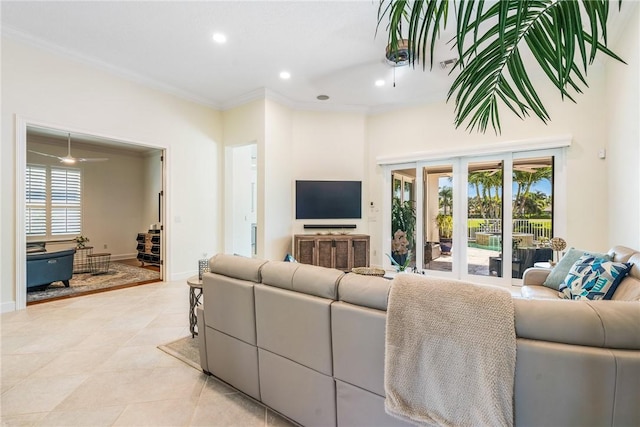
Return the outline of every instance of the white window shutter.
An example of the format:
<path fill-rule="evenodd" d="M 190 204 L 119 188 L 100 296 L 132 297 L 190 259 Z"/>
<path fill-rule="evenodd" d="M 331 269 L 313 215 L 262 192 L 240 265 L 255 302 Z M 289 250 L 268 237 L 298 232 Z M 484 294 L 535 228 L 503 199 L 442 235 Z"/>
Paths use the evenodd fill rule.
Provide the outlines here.
<path fill-rule="evenodd" d="M 26 171 L 25 184 L 26 207 L 25 211 L 26 217 L 26 232 L 27 236 L 45 236 L 47 231 L 46 210 L 47 183 L 46 174 L 46 168 L 43 166 L 31 165 L 27 165 Z"/>
<path fill-rule="evenodd" d="M 51 168 L 51 234 L 56 235 L 77 234 L 81 232 L 81 176 L 79 170 L 73 169 Z"/>

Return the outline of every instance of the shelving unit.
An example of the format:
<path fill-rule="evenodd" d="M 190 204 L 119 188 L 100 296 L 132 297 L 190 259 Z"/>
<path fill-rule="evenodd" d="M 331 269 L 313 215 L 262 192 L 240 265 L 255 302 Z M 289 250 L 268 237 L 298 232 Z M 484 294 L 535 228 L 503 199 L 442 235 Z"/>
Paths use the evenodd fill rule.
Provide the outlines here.
<path fill-rule="evenodd" d="M 137 242 L 137 258 L 141 263 L 143 267 L 145 264 L 156 265 L 161 265 L 161 239 L 160 230 L 154 230 L 150 229 L 147 233 L 138 233 L 136 240 Z"/>

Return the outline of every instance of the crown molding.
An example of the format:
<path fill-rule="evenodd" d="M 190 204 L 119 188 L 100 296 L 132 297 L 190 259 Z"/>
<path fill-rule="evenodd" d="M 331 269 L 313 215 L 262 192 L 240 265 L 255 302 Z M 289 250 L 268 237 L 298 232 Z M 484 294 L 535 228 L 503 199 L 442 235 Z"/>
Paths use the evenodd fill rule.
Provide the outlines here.
<path fill-rule="evenodd" d="M 93 57 L 81 54 L 75 51 L 25 33 L 9 26 L 2 25 L 2 36 L 78 62 L 106 72 L 119 77 L 183 99 L 221 111 L 229 110 L 247 104 L 256 100 L 270 100 L 295 110 L 306 111 L 354 113 L 365 114 L 374 114 L 396 110 L 410 106 L 412 104 L 394 105 L 380 105 L 372 108 L 360 105 L 346 104 L 334 104 L 330 102 L 298 102 L 267 88 L 260 88 L 236 97 L 229 101 L 220 103 L 171 86 L 123 68 L 117 67 Z M 429 103 L 422 100 L 414 105 Z"/>
<path fill-rule="evenodd" d="M 354 104 L 339 104 L 323 101 L 303 102 L 295 101 L 275 91 L 263 87 L 236 97 L 226 102 L 217 102 L 174 87 L 123 68 L 114 66 L 106 62 L 25 33 L 9 26 L 2 25 L 2 36 L 77 62 L 167 94 L 221 111 L 229 110 L 257 100 L 271 100 L 294 110 L 305 111 L 355 113 L 368 115 L 377 114 L 398 110 L 409 107 L 427 104 L 445 99 L 447 94 L 435 93 L 431 99 L 417 101 L 413 103 L 393 104 L 387 104 L 370 107 Z"/>
<path fill-rule="evenodd" d="M 210 100 L 182 90 L 123 68 L 117 67 L 96 58 L 85 55 L 78 52 L 30 35 L 9 26 L 2 25 L 2 36 L 43 50 L 101 70 L 125 79 L 157 90 L 186 100 L 217 109 L 221 108 L 220 104 Z"/>

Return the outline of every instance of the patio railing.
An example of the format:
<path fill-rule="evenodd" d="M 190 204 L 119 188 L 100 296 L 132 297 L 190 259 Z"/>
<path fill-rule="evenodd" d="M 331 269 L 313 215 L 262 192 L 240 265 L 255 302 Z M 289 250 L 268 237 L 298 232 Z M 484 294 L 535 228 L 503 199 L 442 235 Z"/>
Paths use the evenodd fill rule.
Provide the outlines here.
<path fill-rule="evenodd" d="M 514 233 L 532 234 L 534 243 L 543 240 L 547 240 L 551 238 L 551 219 L 513 219 L 512 224 Z M 480 221 L 477 219 L 469 219 L 468 224 L 468 237 L 469 241 L 476 241 L 476 233 L 486 233 L 498 235 L 502 233 L 502 219 L 485 219 Z"/>

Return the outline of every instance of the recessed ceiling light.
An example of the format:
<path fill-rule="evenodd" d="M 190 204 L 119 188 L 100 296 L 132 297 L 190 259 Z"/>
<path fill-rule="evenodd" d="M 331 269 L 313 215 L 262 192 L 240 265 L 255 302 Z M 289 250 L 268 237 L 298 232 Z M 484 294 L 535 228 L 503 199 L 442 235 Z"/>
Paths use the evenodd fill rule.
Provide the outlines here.
<path fill-rule="evenodd" d="M 286 71 L 283 71 L 279 73 L 280 78 L 285 80 L 290 78 L 291 76 L 291 74 L 290 73 Z"/>
<path fill-rule="evenodd" d="M 375 86 L 376 86 L 380 87 L 385 85 L 385 81 L 381 79 L 375 81 Z"/>
<path fill-rule="evenodd" d="M 221 33 L 214 33 L 213 36 L 213 40 L 218 43 L 221 44 L 225 43 L 227 39 L 225 35 Z"/>
<path fill-rule="evenodd" d="M 322 100 L 322 101 L 330 99 L 328 95 L 318 95 L 317 98 L 318 100 Z"/>

